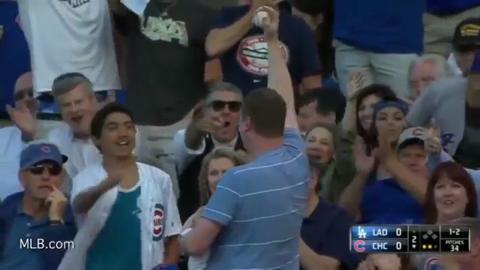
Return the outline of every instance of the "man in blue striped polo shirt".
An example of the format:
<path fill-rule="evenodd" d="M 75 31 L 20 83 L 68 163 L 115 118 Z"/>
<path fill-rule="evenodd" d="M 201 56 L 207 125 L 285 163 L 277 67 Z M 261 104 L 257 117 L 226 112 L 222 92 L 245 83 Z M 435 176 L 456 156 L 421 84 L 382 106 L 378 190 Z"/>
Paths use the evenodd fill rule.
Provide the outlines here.
<path fill-rule="evenodd" d="M 278 13 L 270 9 L 266 9 L 271 19 L 264 21 L 265 38 L 268 44 L 269 54 L 269 89 L 257 89 L 248 94 L 244 101 L 240 131 L 245 146 L 253 161 L 245 165 L 229 170 L 218 185 L 216 190 L 205 209 L 201 218 L 196 220 L 192 230 L 183 236 L 182 243 L 185 251 L 194 255 L 200 255 L 211 249 L 210 258 L 207 264 L 207 269 L 299 269 L 299 233 L 305 213 L 309 175 L 308 162 L 304 152 L 304 145 L 299 133 L 295 114 L 292 84 L 280 46 L 277 35 L 278 27 Z"/>

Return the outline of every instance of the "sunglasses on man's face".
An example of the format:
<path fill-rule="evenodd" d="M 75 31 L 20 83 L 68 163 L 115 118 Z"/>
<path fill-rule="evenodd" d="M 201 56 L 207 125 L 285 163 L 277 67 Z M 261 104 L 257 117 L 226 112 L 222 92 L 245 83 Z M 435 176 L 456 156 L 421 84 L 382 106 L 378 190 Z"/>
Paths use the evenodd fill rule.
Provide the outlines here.
<path fill-rule="evenodd" d="M 213 108 L 213 110 L 217 112 L 221 111 L 227 106 L 230 112 L 236 112 L 240 111 L 242 104 L 240 101 L 225 101 L 215 100 L 210 103 L 209 106 Z"/>
<path fill-rule="evenodd" d="M 24 89 L 19 91 L 14 94 L 14 99 L 15 101 L 19 101 L 24 99 L 28 97 L 29 98 L 33 98 L 34 94 L 33 89 Z"/>
<path fill-rule="evenodd" d="M 29 168 L 28 171 L 34 175 L 41 175 L 46 171 L 44 170 L 48 170 L 48 173 L 52 176 L 58 176 L 62 171 L 62 167 L 58 165 L 38 165 Z"/>

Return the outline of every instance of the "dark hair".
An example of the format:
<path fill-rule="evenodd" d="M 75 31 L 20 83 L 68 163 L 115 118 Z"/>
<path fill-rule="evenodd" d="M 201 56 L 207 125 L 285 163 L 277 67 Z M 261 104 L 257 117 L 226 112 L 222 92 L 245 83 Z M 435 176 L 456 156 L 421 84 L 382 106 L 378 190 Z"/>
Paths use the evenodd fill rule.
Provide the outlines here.
<path fill-rule="evenodd" d="M 465 209 L 464 217 L 476 217 L 478 208 L 476 191 L 474 183 L 470 175 L 461 165 L 451 161 L 440 164 L 433 173 L 428 184 L 425 198 L 424 207 L 426 218 L 426 224 L 436 224 L 438 212 L 435 204 L 434 189 L 441 176 L 445 174 L 450 179 L 461 184 L 465 189 L 467 194 L 468 202 Z"/>
<path fill-rule="evenodd" d="M 327 78 L 331 76 L 334 71 L 334 49 L 332 45 L 333 41 L 333 33 L 334 9 L 333 0 L 293 0 L 293 6 L 298 10 L 311 16 L 317 16 L 321 14 L 323 17 L 323 22 L 318 27 L 315 32 L 316 32 L 318 52 L 322 66 L 322 77 Z"/>
<path fill-rule="evenodd" d="M 242 116 L 245 118 L 249 117 L 255 131 L 260 135 L 267 138 L 283 137 L 286 114 L 286 104 L 283 98 L 274 90 L 267 88 L 260 88 L 254 90 L 247 95 L 244 101 L 244 104 L 242 112 Z"/>
<path fill-rule="evenodd" d="M 316 89 L 307 90 L 307 92 L 299 97 L 297 101 L 297 113 L 300 108 L 317 101 L 316 112 L 319 114 L 325 115 L 331 113 L 335 113 L 336 123 L 340 122 L 345 112 L 346 100 L 342 93 L 336 89 L 332 88 L 314 88 Z"/>
<path fill-rule="evenodd" d="M 90 131 L 92 136 L 97 139 L 101 137 L 103 127 L 108 116 L 114 113 L 122 113 L 128 115 L 133 121 L 133 117 L 132 114 L 129 109 L 128 109 L 122 105 L 117 103 L 109 103 L 99 110 L 95 115 L 92 120 L 90 127 Z"/>
<path fill-rule="evenodd" d="M 364 99 L 372 95 L 376 96 L 382 100 L 396 100 L 396 94 L 389 86 L 381 84 L 373 84 L 359 90 L 356 95 L 355 108 L 356 115 L 355 115 L 357 131 L 358 135 L 365 139 L 367 138 L 370 131 L 368 130 L 364 130 L 361 124 L 360 120 L 358 116 L 359 109 Z"/>

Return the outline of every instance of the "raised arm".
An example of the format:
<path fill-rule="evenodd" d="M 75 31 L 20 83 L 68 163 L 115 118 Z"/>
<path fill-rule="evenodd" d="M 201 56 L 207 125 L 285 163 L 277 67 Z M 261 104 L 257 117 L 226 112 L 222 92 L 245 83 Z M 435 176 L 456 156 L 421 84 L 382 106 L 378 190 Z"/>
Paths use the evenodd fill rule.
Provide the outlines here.
<path fill-rule="evenodd" d="M 286 102 L 287 107 L 287 111 L 285 123 L 285 128 L 289 128 L 298 129 L 298 125 L 295 110 L 294 95 L 291 77 L 287 67 L 286 60 L 281 49 L 281 44 L 278 38 L 279 12 L 271 8 L 264 7 L 263 10 L 267 11 L 270 19 L 265 21 L 264 26 L 265 38 L 268 44 L 269 62 L 268 87 L 278 92 Z"/>
<path fill-rule="evenodd" d="M 338 204 L 342 207 L 346 209 L 349 214 L 355 219 L 358 219 L 361 215 L 359 206 L 361 202 L 363 195 L 363 191 L 366 184 L 367 184 L 368 178 L 370 174 L 374 168 L 375 164 L 375 158 L 373 154 L 369 156 L 366 155 L 365 144 L 361 138 L 357 136 L 355 143 L 353 147 L 353 155 L 355 160 L 356 174 L 354 178 L 350 184 L 346 187 L 344 191 L 340 197 Z"/>
<path fill-rule="evenodd" d="M 74 196 L 73 201 L 73 209 L 75 213 L 80 214 L 86 214 L 101 196 L 106 192 L 115 186 L 120 182 L 121 178 L 116 176 L 114 177 L 108 177 L 97 185 L 86 190 L 80 193 L 76 196 L 72 194 Z"/>
<path fill-rule="evenodd" d="M 255 14 L 255 11 L 252 7 L 243 17 L 234 23 L 229 26 L 222 28 L 215 28 L 211 30 L 207 36 L 206 41 L 205 47 L 208 57 L 216 57 L 222 54 L 228 50 L 236 44 L 244 36 L 245 36 L 252 26 L 252 21 Z"/>

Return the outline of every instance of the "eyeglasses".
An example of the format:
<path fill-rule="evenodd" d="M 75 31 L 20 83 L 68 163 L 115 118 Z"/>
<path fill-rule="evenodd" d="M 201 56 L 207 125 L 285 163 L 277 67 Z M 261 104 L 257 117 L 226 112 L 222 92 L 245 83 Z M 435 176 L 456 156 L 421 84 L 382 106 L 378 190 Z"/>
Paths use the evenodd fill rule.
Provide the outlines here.
<path fill-rule="evenodd" d="M 34 175 L 40 175 L 44 173 L 46 169 L 47 169 L 50 175 L 54 176 L 58 176 L 62 171 L 62 166 L 56 165 L 44 166 L 46 165 L 40 165 L 32 167 L 31 167 L 27 170 Z"/>
<path fill-rule="evenodd" d="M 215 100 L 210 103 L 209 106 L 213 108 L 213 110 L 217 112 L 221 111 L 226 107 L 224 106 L 228 106 L 229 111 L 233 112 L 237 112 L 240 111 L 242 104 L 242 102 L 238 101 L 225 101 Z"/>
<path fill-rule="evenodd" d="M 15 101 L 19 101 L 25 99 L 26 97 L 31 98 L 33 98 L 34 94 L 33 90 L 31 87 L 30 89 L 26 89 L 22 90 L 19 91 L 14 94 L 14 99 Z"/>

